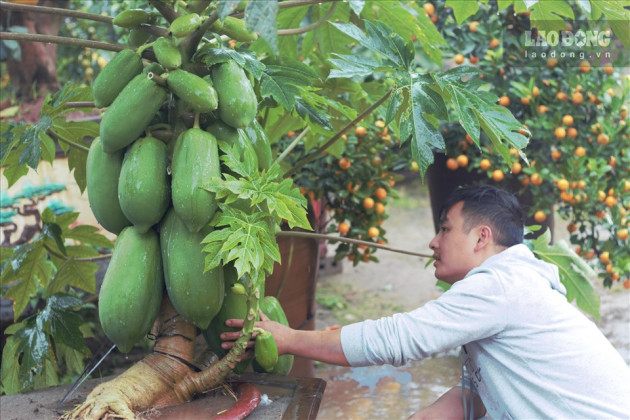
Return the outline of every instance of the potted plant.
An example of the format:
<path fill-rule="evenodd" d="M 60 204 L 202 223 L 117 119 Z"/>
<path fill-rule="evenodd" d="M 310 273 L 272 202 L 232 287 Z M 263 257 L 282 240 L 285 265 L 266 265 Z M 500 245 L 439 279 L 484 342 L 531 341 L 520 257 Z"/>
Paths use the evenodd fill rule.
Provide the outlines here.
<path fill-rule="evenodd" d="M 45 101 L 38 124 L 2 123 L 4 175 L 11 185 L 42 159 L 52 160 L 50 150 L 56 140 L 67 155 L 77 183 L 89 193 L 112 214 L 117 196 L 124 217 L 99 222 L 118 235 L 98 307 L 104 332 L 124 351 L 134 346 L 156 318 L 157 349 L 176 351 L 180 359 L 190 362 L 192 337 L 211 321 L 207 311 L 185 303 L 199 299 L 209 286 L 178 289 L 170 279 L 160 301 L 159 269 L 174 277 L 174 266 L 196 271 L 217 289 L 222 284 L 243 311 L 243 335 L 227 355 L 199 373 L 187 364 L 172 366 L 159 354 L 151 354 L 118 378 L 99 387 L 73 415 L 121 413 L 183 402 L 223 381 L 237 366 L 252 332 L 265 281 L 281 258 L 276 237 L 318 237 L 307 217 L 307 198 L 326 197 L 334 222 L 329 229 L 342 233 L 333 240 L 352 244 L 338 252 L 354 256 L 354 261 L 374 260 L 372 249 L 383 247 L 385 231 L 380 227 L 387 197 L 394 194 L 391 173 L 402 166 L 424 172 L 432 164 L 434 151 L 447 148 L 438 124 L 457 117 L 473 140 L 479 144 L 482 130 L 492 141 L 491 150 L 510 160 L 509 148 L 524 149 L 530 132 L 480 82 L 480 70 L 470 66 L 441 71 L 442 49 L 447 43 L 432 21 L 430 7 L 394 2 L 246 2 L 230 2 L 149 0 L 135 9 L 118 8 L 114 19 L 100 15 L 46 10 L 32 6 L 0 4 L 4 10 L 60 13 L 113 25 L 114 42 L 107 43 L 4 32 L 1 40 L 58 42 L 117 52 L 91 86 L 67 85 Z M 93 227 L 71 227 L 74 215 L 42 213 L 43 233 L 30 243 L 2 252 L 2 279 L 18 317 L 30 299 L 42 297 L 46 309 L 10 327 L 1 369 L 5 393 L 56 383 L 59 364 L 79 370 L 88 351 L 82 340 L 86 329 L 78 311 L 84 308 L 84 292 L 94 293 L 94 259 L 103 257 L 92 247 L 113 245 Z M 574 264 L 573 254 L 564 248 L 549 248 L 545 237 L 535 245 L 539 255 L 567 268 L 562 274 L 578 279 L 571 289 L 579 304 L 593 310 L 594 295 L 585 278 L 585 267 Z M 93 122 L 70 123 L 64 118 L 68 112 L 106 106 L 100 126 Z M 149 292 L 125 296 L 120 275 L 132 271 Z M 92 178 L 95 165 L 111 159 L 123 160 L 117 175 Z M 130 395 L 119 409 L 129 380 L 148 388 Z M 407 147 L 413 161 L 400 162 L 398 141 Z M 188 201 L 207 203 L 203 211 L 182 204 Z M 316 177 L 321 168 L 329 170 L 322 187 Z M 452 8 L 466 17 L 470 10 L 457 2 Z M 134 190 L 139 175 L 151 188 Z M 109 197 L 102 188 L 106 182 L 117 184 Z M 168 384 L 158 378 L 165 369 L 173 374 Z M 179 253 L 190 261 L 169 260 L 169 253 Z M 180 173 L 186 173 L 183 184 L 194 188 L 180 188 Z M 133 322 L 133 327 L 119 328 L 122 321 Z M 127 83 L 119 83 L 123 74 L 132 75 Z M 203 177 L 183 170 L 194 167 Z M 346 233 L 363 239 L 343 238 Z M 100 154 L 92 160 L 87 151 Z M 132 315 L 121 321 L 123 311 Z M 100 174 L 113 169 L 99 167 Z"/>

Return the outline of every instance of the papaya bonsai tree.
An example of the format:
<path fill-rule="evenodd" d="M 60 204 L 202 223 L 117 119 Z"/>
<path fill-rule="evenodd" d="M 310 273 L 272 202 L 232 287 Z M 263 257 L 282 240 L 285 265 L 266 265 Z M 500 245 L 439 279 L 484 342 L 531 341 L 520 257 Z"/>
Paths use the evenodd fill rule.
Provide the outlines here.
<path fill-rule="evenodd" d="M 153 351 L 118 377 L 97 387 L 67 418 L 133 417 L 140 411 L 184 402 L 222 383 L 232 371 L 242 371 L 241 357 L 254 330 L 254 322 L 262 304 L 265 279 L 280 258 L 276 235 L 326 236 L 313 233 L 306 217 L 307 201 L 293 180 L 331 155 L 341 160 L 352 129 L 375 114 L 408 149 L 422 175 L 433 161 L 434 152 L 446 148 L 439 123 L 455 118 L 478 146 L 481 132 L 491 140 L 491 150 L 510 162 L 510 148 L 526 153 L 529 133 L 486 86 L 478 68 L 467 66 L 442 71 L 443 38 L 421 3 L 365 1 L 273 1 L 147 0 L 110 17 L 83 12 L 0 3 L 3 10 L 55 13 L 114 26 L 122 31 L 118 43 L 3 32 L 2 39 L 60 43 L 117 52 L 90 86 L 68 84 L 46 100 L 37 124 L 2 122 L 0 159 L 10 186 L 42 160 L 53 162 L 55 142 L 68 157 L 68 165 L 82 190 L 86 189 L 93 214 L 104 229 L 117 236 L 115 245 L 93 226 L 73 226 L 77 213 L 58 215 L 43 211 L 41 234 L 28 243 L 3 250 L 1 279 L 5 297 L 13 300 L 16 321 L 32 299 L 42 302 L 43 310 L 8 327 L 2 365 L 2 392 L 13 393 L 58 383 L 60 367 L 79 373 L 89 352 L 83 339 L 93 332 L 83 316 L 90 304 L 86 296 L 96 293 L 96 259 L 105 257 L 99 250 L 114 247 L 99 295 L 98 310 L 101 329 L 120 351 L 127 352 L 151 332 Z M 592 311 L 598 299 L 587 281 L 591 271 L 569 249 L 536 242 L 537 254 L 563 267 L 562 278 L 577 304 Z M 224 319 L 236 316 L 244 318 L 243 335 L 226 355 L 215 343 Z M 200 330 L 220 359 L 202 369 L 194 363 L 194 340 Z M 259 369 L 278 372 L 272 341 L 261 331 Z M 100 123 L 67 121 L 69 111 L 104 109 Z M 462 21 L 475 12 L 479 2 L 451 2 L 452 11 Z M 500 1 L 501 8 L 513 5 L 526 11 L 525 1 Z M 385 246 L 374 240 L 359 242 L 374 249 Z M 298 133 L 287 144 L 280 140 L 290 132 Z M 357 242 L 335 235 L 334 241 Z M 291 160 L 298 148 L 302 159 Z"/>

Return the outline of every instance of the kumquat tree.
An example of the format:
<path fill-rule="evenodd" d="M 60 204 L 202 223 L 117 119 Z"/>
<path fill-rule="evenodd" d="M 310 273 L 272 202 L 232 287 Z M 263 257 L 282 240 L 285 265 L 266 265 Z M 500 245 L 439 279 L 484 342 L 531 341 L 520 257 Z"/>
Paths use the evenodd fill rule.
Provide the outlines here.
<path fill-rule="evenodd" d="M 147 410 L 181 403 L 222 384 L 233 373 L 246 368 L 240 360 L 253 333 L 259 309 L 280 321 L 284 312 L 263 296 L 265 280 L 281 257 L 275 239 L 282 235 L 310 236 L 336 242 L 339 258 L 349 256 L 356 263 L 376 262 L 375 251 L 389 249 L 386 238 L 387 200 L 394 196 L 400 169 L 425 173 L 439 153 L 447 153 L 459 166 L 501 172 L 531 186 L 543 179 L 533 195 L 542 210 L 561 200 L 557 211 L 574 221 L 573 240 L 602 261 L 606 285 L 630 274 L 626 212 L 629 208 L 627 108 L 628 78 L 617 77 L 621 68 L 589 60 L 589 70 L 575 72 L 576 64 L 561 60 L 538 66 L 520 52 L 521 33 L 540 39 L 564 28 L 609 28 L 610 42 L 628 49 L 628 10 L 618 1 L 413 1 L 344 1 L 137 0 L 67 2 L 63 8 L 27 4 L 35 1 L 0 2 L 3 24 L 0 41 L 14 61 L 20 59 L 20 44 L 58 45 L 67 55 L 58 57 L 58 88 L 52 83 L 36 123 L 3 118 L 0 129 L 0 163 L 10 187 L 44 161 L 53 163 L 58 147 L 100 226 L 76 225 L 77 212 L 41 211 L 41 231 L 27 242 L 2 248 L 0 281 L 4 298 L 12 300 L 15 322 L 7 328 L 1 368 L 2 393 L 11 394 L 72 381 L 80 374 L 92 352 L 86 342 L 97 333 L 124 354 L 135 348 L 154 350 L 119 376 L 100 385 L 65 418 L 134 418 Z M 569 299 L 594 317 L 599 317 L 599 298 L 591 284 L 597 270 L 562 241 L 551 244 L 548 234 L 528 243 L 538 257 L 557 265 Z M 278 359 L 273 339 L 257 331 L 255 370 L 286 375 L 292 360 Z M 58 36 L 9 24 L 10 15 L 63 16 Z M 236 314 L 245 320 L 241 337 L 227 354 L 217 344 L 221 321 Z M 201 333 L 218 357 L 202 369 L 194 364 L 194 339 Z M 307 220 L 307 206 L 320 198 L 327 207 L 329 220 L 323 232 Z M 110 258 L 100 291 L 96 283 L 97 260 Z M 97 113 L 99 122 L 68 119 L 76 111 Z"/>

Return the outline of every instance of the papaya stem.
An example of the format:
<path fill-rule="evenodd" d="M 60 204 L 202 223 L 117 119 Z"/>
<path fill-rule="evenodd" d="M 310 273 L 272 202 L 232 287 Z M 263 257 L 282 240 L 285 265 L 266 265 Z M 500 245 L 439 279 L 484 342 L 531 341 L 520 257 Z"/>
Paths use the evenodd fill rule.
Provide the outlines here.
<path fill-rule="evenodd" d="M 0 32 L 0 40 L 11 40 L 33 42 L 51 43 L 75 46 L 101 50 L 119 52 L 125 49 L 130 49 L 130 47 L 122 45 L 96 41 L 83 40 L 79 39 L 52 35 L 47 35 L 26 33 Z M 142 55 L 145 58 L 155 61 L 156 60 L 155 55 L 152 51 L 144 51 Z M 0 2 L 1 5 L 6 3 Z"/>
<path fill-rule="evenodd" d="M 316 4 L 341 1 L 339 0 L 291 0 L 278 3 L 278 8 L 281 9 L 293 7 L 307 6 Z M 231 15 L 233 17 L 240 18 L 244 17 L 244 12 L 239 12 Z"/>
<path fill-rule="evenodd" d="M 325 16 L 313 23 L 302 27 L 290 29 L 282 29 L 277 31 L 277 36 L 289 36 L 296 35 L 308 32 L 316 29 L 328 20 L 332 15 L 336 6 L 336 3 L 333 4 L 328 11 Z"/>
<path fill-rule="evenodd" d="M 58 252 L 51 248 L 47 245 L 44 245 L 45 249 L 52 255 L 56 257 L 66 261 L 73 260 L 77 262 L 88 262 L 106 259 L 111 257 L 112 255 L 111 253 L 107 254 L 102 254 L 98 256 L 92 257 L 77 258 L 73 257 L 69 257 Z"/>
<path fill-rule="evenodd" d="M 84 19 L 108 23 L 111 24 L 113 20 L 112 17 L 66 9 L 60 8 L 40 6 L 16 4 L 17 3 L 0 2 L 0 10 L 4 9 L 13 11 L 26 12 L 30 12 L 46 14 L 60 15 L 68 17 L 72 17 L 80 19 Z"/>
<path fill-rule="evenodd" d="M 7 40 L 27 41 L 49 43 L 61 44 L 98 49 L 118 52 L 128 48 L 127 46 L 96 41 L 83 40 L 59 36 L 24 33 L 0 32 L 0 39 Z M 1 2 L 0 4 L 5 4 L 7 3 Z"/>
<path fill-rule="evenodd" d="M 242 334 L 234 343 L 234 345 L 223 359 L 200 372 L 196 373 L 191 373 L 188 375 L 174 387 L 175 394 L 182 398 L 189 399 L 192 395 L 203 392 L 220 384 L 232 371 L 246 350 L 254 328 L 254 324 L 256 320 L 256 316 L 250 316 L 251 313 L 258 314 L 259 306 L 259 301 L 257 297 L 257 282 L 250 279 L 244 283 L 248 286 L 247 297 L 247 314 L 244 319 L 244 323 L 242 329 Z"/>
<path fill-rule="evenodd" d="M 292 231 L 278 231 L 275 236 L 298 237 L 318 239 L 323 239 L 332 243 L 339 242 L 361 245 L 366 245 L 370 247 L 386 250 L 398 253 L 426 258 L 432 258 L 432 255 L 427 253 L 421 253 L 405 250 L 384 245 L 372 242 L 365 241 L 349 238 L 333 236 L 326 234 L 321 234 L 304 231 L 299 231 L 296 230 Z"/>
<path fill-rule="evenodd" d="M 161 0 L 149 0 L 149 4 L 156 8 L 161 15 L 170 23 L 181 15 L 177 12 L 176 12 L 174 8 Z"/>
<path fill-rule="evenodd" d="M 59 141 L 61 141 L 71 146 L 83 151 L 87 152 L 89 151 L 89 147 L 82 145 L 67 139 L 57 133 L 53 130 L 48 130 L 47 133 L 50 136 Z"/>
<path fill-rule="evenodd" d="M 64 105 L 68 108 L 84 108 L 82 107 L 89 108 L 94 108 L 95 106 L 94 102 L 92 101 L 80 101 L 78 102 L 68 102 Z"/>
<path fill-rule="evenodd" d="M 297 146 L 309 131 L 310 127 L 307 126 L 304 130 L 302 130 L 299 134 L 289 145 L 277 158 L 275 162 L 276 163 L 280 163 L 286 156 L 290 154 L 293 149 Z"/>
<path fill-rule="evenodd" d="M 284 177 L 289 177 L 296 173 L 306 165 L 314 160 L 337 141 L 343 134 L 355 125 L 380 106 L 384 102 L 389 98 L 394 89 L 390 89 L 376 102 L 365 110 L 329 139 L 325 144 L 320 147 L 313 153 L 307 156 L 296 164 L 285 173 Z"/>
<path fill-rule="evenodd" d="M 200 127 L 199 121 L 200 115 L 200 113 L 199 112 L 195 112 L 194 117 L 194 122 L 193 127 L 199 129 Z"/>
<path fill-rule="evenodd" d="M 148 78 L 153 81 L 162 86 L 166 86 L 166 78 L 163 77 L 152 72 L 149 72 L 147 75 Z"/>

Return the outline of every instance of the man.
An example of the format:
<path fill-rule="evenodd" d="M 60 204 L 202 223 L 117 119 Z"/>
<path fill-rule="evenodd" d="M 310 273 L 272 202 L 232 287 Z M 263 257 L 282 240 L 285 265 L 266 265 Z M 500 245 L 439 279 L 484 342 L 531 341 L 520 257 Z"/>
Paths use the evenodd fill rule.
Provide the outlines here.
<path fill-rule="evenodd" d="M 523 217 L 518 203 L 512 195 L 490 185 L 457 189 L 443 208 L 439 231 L 429 245 L 433 252 L 435 276 L 453 286 L 436 299 L 413 311 L 375 320 L 368 320 L 331 331 L 306 331 L 294 330 L 268 320 L 255 324 L 273 333 L 281 354 L 288 353 L 338 365 L 355 366 L 390 364 L 397 366 L 461 345 L 462 365 L 462 381 L 433 404 L 413 415 L 412 419 L 461 419 L 478 418 L 487 413 L 493 419 L 525 418 L 530 419 L 566 418 L 573 419 L 630 418 L 630 370 L 621 357 L 594 324 L 565 300 L 566 291 L 559 280 L 557 267 L 538 260 L 523 243 Z M 225 333 L 223 348 L 229 348 L 239 333 Z M 229 326 L 242 326 L 242 320 L 227 320 Z"/>

